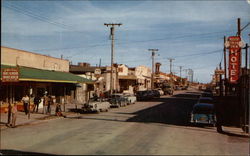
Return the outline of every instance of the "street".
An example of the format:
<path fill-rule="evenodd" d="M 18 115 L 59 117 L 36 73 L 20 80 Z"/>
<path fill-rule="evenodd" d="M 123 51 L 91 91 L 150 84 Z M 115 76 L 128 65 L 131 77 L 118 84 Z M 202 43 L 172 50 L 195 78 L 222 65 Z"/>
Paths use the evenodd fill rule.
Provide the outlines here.
<path fill-rule="evenodd" d="M 123 107 L 111 109 L 107 112 L 87 114 L 78 114 L 37 124 L 28 125 L 16 128 L 1 130 L 1 145 L 2 153 L 12 153 L 17 151 L 24 154 L 30 152 L 33 154 L 63 154 L 100 155 L 118 155 L 122 154 L 129 155 L 184 155 L 248 155 L 249 151 L 249 138 L 244 137 L 230 136 L 217 133 L 215 127 L 194 127 L 189 124 L 189 114 L 192 110 L 192 106 L 197 102 L 197 97 L 189 91 L 177 91 L 177 94 L 172 97 L 166 96 L 146 102 L 142 101 Z"/>

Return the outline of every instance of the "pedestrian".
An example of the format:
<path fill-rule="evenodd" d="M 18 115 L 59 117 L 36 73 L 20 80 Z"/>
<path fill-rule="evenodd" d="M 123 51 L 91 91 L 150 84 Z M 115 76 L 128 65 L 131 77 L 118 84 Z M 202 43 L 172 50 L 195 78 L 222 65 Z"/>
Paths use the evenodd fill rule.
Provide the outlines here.
<path fill-rule="evenodd" d="M 26 115 L 28 114 L 29 109 L 28 108 L 29 98 L 27 94 L 22 98 L 24 110 Z"/>
<path fill-rule="evenodd" d="M 49 94 L 47 101 L 48 99 L 47 108 L 47 113 L 51 114 L 51 106 L 53 102 L 53 100 L 51 96 Z"/>
<path fill-rule="evenodd" d="M 101 91 L 99 96 L 101 100 L 102 102 L 105 97 L 104 93 Z"/>
<path fill-rule="evenodd" d="M 11 122 L 11 126 L 13 129 L 16 125 L 17 111 L 17 103 L 15 102 L 11 109 L 11 114 L 12 118 Z"/>
<path fill-rule="evenodd" d="M 61 109 L 61 105 L 62 104 L 58 103 L 56 105 L 56 111 L 55 109 L 56 115 L 57 116 L 63 116 L 62 113 Z"/>
<path fill-rule="evenodd" d="M 93 97 L 94 101 L 97 101 L 98 99 L 97 93 L 93 93 Z"/>
<path fill-rule="evenodd" d="M 33 113 L 36 109 L 36 114 L 38 111 L 40 101 L 41 103 L 41 98 L 38 96 L 37 95 L 34 99 L 34 104 Z"/>
<path fill-rule="evenodd" d="M 46 114 L 47 112 L 48 102 L 49 100 L 47 95 L 46 97 L 46 93 L 43 98 L 43 113 Z"/>

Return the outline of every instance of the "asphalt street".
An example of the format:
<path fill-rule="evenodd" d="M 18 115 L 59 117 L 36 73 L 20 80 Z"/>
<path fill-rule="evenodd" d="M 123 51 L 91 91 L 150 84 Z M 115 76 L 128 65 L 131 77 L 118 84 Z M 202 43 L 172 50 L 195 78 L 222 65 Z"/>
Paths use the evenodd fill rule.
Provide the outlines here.
<path fill-rule="evenodd" d="M 230 136 L 217 133 L 215 128 L 207 126 L 203 127 L 196 127 L 189 124 L 189 115 L 193 106 L 197 101 L 197 95 L 185 92 L 180 92 L 176 95 L 172 97 L 166 96 L 149 101 L 141 102 L 124 107 L 110 109 L 109 112 L 105 112 L 88 114 L 79 114 L 70 116 L 37 124 L 29 125 L 11 129 L 6 129 L 1 131 L 1 147 L 2 153 L 42 154 L 63 154 L 98 155 L 117 155 L 121 154 L 130 155 L 183 155 L 249 155 L 249 138 L 234 136 Z"/>

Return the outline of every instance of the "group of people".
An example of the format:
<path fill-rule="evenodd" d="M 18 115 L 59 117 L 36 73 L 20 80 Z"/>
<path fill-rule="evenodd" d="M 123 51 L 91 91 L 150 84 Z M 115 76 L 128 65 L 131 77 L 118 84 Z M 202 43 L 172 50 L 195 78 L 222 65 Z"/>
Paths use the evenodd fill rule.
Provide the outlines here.
<path fill-rule="evenodd" d="M 34 112 L 38 113 L 39 107 L 39 105 L 42 101 L 43 105 L 43 114 L 51 114 L 51 106 L 53 103 L 53 98 L 50 96 L 48 96 L 44 95 L 43 97 L 37 96 L 34 97 L 34 104 L 33 111 L 31 112 L 35 113 Z M 16 125 L 17 111 L 17 103 L 15 102 L 11 109 L 11 114 L 12 118 L 10 126 L 13 127 L 17 126 Z M 28 95 L 25 95 L 22 99 L 24 111 L 26 115 L 28 114 L 30 110 L 29 107 L 30 99 Z M 56 114 L 55 115 L 59 116 L 63 116 L 62 114 L 61 107 L 61 106 L 58 102 L 56 105 L 56 111 L 55 109 Z"/>
<path fill-rule="evenodd" d="M 51 112 L 51 105 L 53 104 L 53 100 L 51 96 L 46 96 L 42 97 L 38 96 L 35 96 L 34 99 L 34 104 L 33 111 L 31 112 L 36 112 L 37 114 L 39 107 L 39 105 L 42 101 L 43 103 L 43 113 L 50 114 Z M 29 105 L 30 99 L 28 95 L 25 95 L 22 99 L 24 110 L 25 114 L 27 115 L 29 112 L 29 107 L 28 109 Z"/>

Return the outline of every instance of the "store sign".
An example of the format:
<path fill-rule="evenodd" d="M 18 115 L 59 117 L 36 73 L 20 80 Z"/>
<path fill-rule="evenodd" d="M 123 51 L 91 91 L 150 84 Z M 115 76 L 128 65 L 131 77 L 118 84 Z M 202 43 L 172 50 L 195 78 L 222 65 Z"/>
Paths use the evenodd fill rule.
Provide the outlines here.
<path fill-rule="evenodd" d="M 5 68 L 3 69 L 2 70 L 2 82 L 18 82 L 19 80 L 19 72 L 18 68 Z"/>
<path fill-rule="evenodd" d="M 240 69 L 241 59 L 240 61 L 241 55 L 241 38 L 238 36 L 231 36 L 228 38 L 228 42 L 229 46 L 228 45 L 229 51 L 229 82 L 232 83 L 237 83 L 238 78 L 239 80 Z"/>
<path fill-rule="evenodd" d="M 225 74 L 224 70 L 215 70 L 215 74 L 218 75 L 224 75 Z"/>
<path fill-rule="evenodd" d="M 94 74 L 99 75 L 101 74 L 101 69 L 95 69 Z"/>

